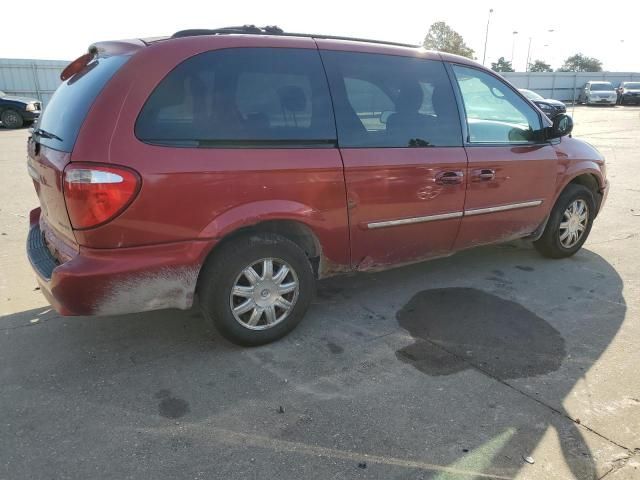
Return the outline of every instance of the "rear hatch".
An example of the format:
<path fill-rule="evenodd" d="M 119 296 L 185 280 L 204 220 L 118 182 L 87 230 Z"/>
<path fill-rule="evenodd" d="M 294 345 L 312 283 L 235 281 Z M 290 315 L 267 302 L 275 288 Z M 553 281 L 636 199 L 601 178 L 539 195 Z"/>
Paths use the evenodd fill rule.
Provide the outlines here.
<path fill-rule="evenodd" d="M 125 55 L 106 56 L 92 55 L 79 64 L 75 62 L 71 74 L 58 88 L 47 105 L 28 142 L 28 171 L 33 180 L 40 204 L 41 210 L 39 226 L 44 236 L 47 246 L 58 262 L 62 263 L 76 254 L 78 249 L 68 213 L 64 195 L 64 169 L 69 164 L 72 151 L 82 124 L 94 101 L 109 80 L 130 57 Z"/>

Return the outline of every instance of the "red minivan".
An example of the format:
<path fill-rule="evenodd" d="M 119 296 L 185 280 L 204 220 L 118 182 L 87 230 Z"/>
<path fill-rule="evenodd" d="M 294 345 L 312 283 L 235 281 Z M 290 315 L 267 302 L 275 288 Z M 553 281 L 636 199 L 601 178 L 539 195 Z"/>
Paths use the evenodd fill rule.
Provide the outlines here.
<path fill-rule="evenodd" d="M 247 345 L 265 344 L 286 334 L 302 319 L 312 299 L 315 280 L 344 272 L 375 270 L 447 255 L 469 247 L 527 237 L 543 255 L 554 258 L 568 257 L 580 249 L 607 194 L 604 159 L 592 146 L 571 137 L 572 119 L 562 114 L 552 122 L 502 77 L 469 59 L 410 46 L 319 35 L 287 34 L 277 28 L 244 27 L 181 31 L 168 38 L 97 43 L 63 72 L 63 82 L 47 106 L 28 143 L 28 165 L 41 205 L 31 212 L 27 253 L 46 297 L 62 315 L 108 315 L 168 308 L 190 309 L 196 292 L 204 314 L 232 341 Z"/>

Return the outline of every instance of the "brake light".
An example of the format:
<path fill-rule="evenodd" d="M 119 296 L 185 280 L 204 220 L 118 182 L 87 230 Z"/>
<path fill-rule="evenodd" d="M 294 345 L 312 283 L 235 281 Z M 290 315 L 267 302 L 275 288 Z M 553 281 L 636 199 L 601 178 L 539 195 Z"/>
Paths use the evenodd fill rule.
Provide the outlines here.
<path fill-rule="evenodd" d="M 101 165 L 72 163 L 64 170 L 64 196 L 71 223 L 74 229 L 84 229 L 96 227 L 111 220 L 119 214 L 132 202 L 140 188 L 140 179 L 137 173 L 127 168 Z"/>
<path fill-rule="evenodd" d="M 67 65 L 63 70 L 60 75 L 60 80 L 64 81 L 80 71 L 94 58 L 95 52 L 91 51 L 79 57 Z"/>

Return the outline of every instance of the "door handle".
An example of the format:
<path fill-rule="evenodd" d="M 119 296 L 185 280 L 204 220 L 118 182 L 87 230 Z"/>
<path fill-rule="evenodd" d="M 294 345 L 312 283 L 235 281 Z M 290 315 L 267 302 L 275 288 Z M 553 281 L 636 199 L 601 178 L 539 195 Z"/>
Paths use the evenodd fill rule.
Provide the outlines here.
<path fill-rule="evenodd" d="M 465 174 L 461 171 L 445 171 L 437 174 L 436 177 L 436 183 L 442 185 L 452 185 L 461 184 Z"/>
<path fill-rule="evenodd" d="M 473 181 L 477 182 L 480 181 L 489 181 L 495 179 L 495 170 L 491 169 L 480 169 L 482 170 L 478 170 L 474 171 L 473 177 Z"/>

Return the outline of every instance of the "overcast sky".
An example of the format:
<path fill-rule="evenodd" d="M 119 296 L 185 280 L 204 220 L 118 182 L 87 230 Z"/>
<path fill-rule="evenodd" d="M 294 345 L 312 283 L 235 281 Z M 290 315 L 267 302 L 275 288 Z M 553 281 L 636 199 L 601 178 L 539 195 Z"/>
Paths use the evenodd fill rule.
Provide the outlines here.
<path fill-rule="evenodd" d="M 467 44 L 476 51 L 476 57 L 482 62 L 487 15 L 492 7 L 487 54 L 487 65 L 501 56 L 511 60 L 514 38 L 515 42 L 513 61 L 516 70 L 524 70 L 529 42 L 531 37 L 531 59 L 543 59 L 557 69 L 567 56 L 579 52 L 601 59 L 606 71 L 640 71 L 640 2 L 636 0 L 597 2 L 560 0 L 527 2 L 509 0 L 464 2 L 453 0 L 412 2 L 403 0 L 387 1 L 323 0 L 314 2 L 267 0 L 213 1 L 182 0 L 178 1 L 114 0 L 99 2 L 63 0 L 55 1 L 31 0 L 27 2 L 4 0 L 0 9 L 3 19 L 0 58 L 73 59 L 85 52 L 90 43 L 101 40 L 167 35 L 184 28 L 210 28 L 251 23 L 261 26 L 275 24 L 287 31 L 320 33 L 388 40 L 411 43 L 421 43 L 430 25 L 436 21 L 445 21 L 463 36 Z"/>

